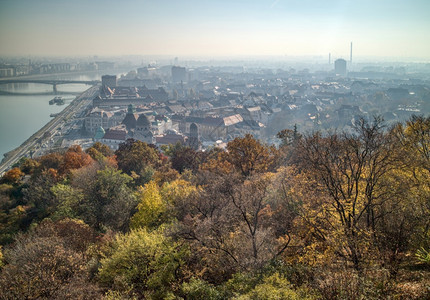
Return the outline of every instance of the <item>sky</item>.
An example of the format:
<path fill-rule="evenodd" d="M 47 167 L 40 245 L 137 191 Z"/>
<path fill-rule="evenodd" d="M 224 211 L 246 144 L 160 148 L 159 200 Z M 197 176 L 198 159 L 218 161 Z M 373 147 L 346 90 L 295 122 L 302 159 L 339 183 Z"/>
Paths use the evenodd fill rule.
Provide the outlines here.
<path fill-rule="evenodd" d="M 0 55 L 48 55 L 65 56 L 98 55 L 102 56 L 123 55 L 163 55 L 186 56 L 302 56 L 331 54 L 333 58 L 349 58 L 350 43 L 353 42 L 353 55 L 362 56 L 406 58 L 413 57 L 430 60 L 430 0 L 248 0 L 184 0 L 180 1 L 166 0 L 9 0 L 0 0 Z"/>

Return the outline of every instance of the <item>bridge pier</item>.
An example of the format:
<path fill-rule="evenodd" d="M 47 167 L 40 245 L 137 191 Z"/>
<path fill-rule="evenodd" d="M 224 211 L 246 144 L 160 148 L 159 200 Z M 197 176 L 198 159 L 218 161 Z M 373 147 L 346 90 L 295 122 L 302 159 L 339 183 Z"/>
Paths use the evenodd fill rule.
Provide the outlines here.
<path fill-rule="evenodd" d="M 57 84 L 53 84 L 53 90 L 54 94 L 57 94 Z"/>

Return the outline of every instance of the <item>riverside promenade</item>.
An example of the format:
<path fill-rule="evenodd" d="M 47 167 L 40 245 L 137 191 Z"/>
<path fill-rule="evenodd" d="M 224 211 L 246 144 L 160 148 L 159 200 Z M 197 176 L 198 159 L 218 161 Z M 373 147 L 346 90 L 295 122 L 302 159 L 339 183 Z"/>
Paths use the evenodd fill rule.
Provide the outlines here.
<path fill-rule="evenodd" d="M 79 112 L 87 108 L 91 103 L 93 98 L 98 95 L 100 86 L 98 85 L 88 89 L 75 98 L 69 105 L 54 118 L 29 138 L 21 145 L 15 149 L 5 154 L 4 158 L 0 164 L 0 176 L 1 176 L 23 157 L 30 157 L 33 150 L 37 147 L 47 142 L 51 138 L 54 133 L 56 128 L 62 127 Z"/>

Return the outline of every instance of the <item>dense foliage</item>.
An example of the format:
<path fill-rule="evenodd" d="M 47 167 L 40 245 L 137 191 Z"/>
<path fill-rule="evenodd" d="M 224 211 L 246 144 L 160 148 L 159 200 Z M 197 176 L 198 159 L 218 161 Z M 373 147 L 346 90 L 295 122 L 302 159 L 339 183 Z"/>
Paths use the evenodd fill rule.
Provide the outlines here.
<path fill-rule="evenodd" d="M 229 142 L 225 150 L 216 148 L 205 151 L 197 151 L 182 145 L 171 145 L 160 150 L 141 141 L 127 140 L 115 153 L 99 142 L 85 152 L 77 145 L 61 153 L 52 153 L 36 159 L 23 159 L 0 180 L 0 299 L 310 299 L 430 299 L 430 118 L 413 116 L 408 122 L 387 129 L 378 117 L 372 121 L 358 120 L 353 132 L 329 133 L 314 132 L 306 134 L 287 129 L 279 133 L 280 147 L 267 146 L 249 135 Z"/>

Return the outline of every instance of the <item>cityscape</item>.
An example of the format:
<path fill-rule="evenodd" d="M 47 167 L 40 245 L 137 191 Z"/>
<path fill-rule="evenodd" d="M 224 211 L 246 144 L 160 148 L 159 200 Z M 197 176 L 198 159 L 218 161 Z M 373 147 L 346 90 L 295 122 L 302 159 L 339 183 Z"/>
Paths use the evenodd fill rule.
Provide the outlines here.
<path fill-rule="evenodd" d="M 266 300 L 276 299 L 331 300 L 430 299 L 430 38 L 430 0 L 326 0 L 253 0 L 125 1 L 1 0 L 0 11 L 0 299 L 73 299 Z"/>
<path fill-rule="evenodd" d="M 235 63 L 231 65 L 209 66 L 202 62 L 194 66 L 189 61 L 182 62 L 178 57 L 171 59 L 171 64 L 164 65 L 155 63 L 137 66 L 126 72 L 115 74 L 115 66 L 127 68 L 114 61 L 95 61 L 91 63 L 34 63 L 20 64 L 4 63 L 0 69 L 1 80 L 8 78 L 10 83 L 3 83 L 0 89 L 7 94 L 7 87 L 25 84 L 22 79 L 43 79 L 45 75 L 66 74 L 78 74 L 82 72 L 101 72 L 100 80 L 91 82 L 76 82 L 92 85 L 87 92 L 92 96 L 76 97 L 82 103 L 73 109 L 71 116 L 66 119 L 61 112 L 52 120 L 57 126 L 41 132 L 36 143 L 15 159 L 14 163 L 23 156 L 34 157 L 46 154 L 55 149 L 66 149 L 72 145 L 79 145 L 85 149 L 91 147 L 94 142 L 101 142 L 116 150 L 119 144 L 131 137 L 158 146 L 179 143 L 198 149 L 207 149 L 211 147 L 222 147 L 235 138 L 250 134 L 268 144 L 279 145 L 278 132 L 296 127 L 301 132 L 339 130 L 352 131 L 356 120 L 361 117 L 371 120 L 374 116 L 382 116 L 387 126 L 404 121 L 415 115 L 430 113 L 430 63 L 377 63 L 353 62 L 352 42 L 348 61 L 341 58 L 332 61 L 331 54 L 327 54 L 327 61 L 316 64 L 293 62 L 291 67 L 287 69 L 253 66 L 251 62 Z M 45 84 L 52 84 L 53 90 L 46 93 L 56 95 L 61 87 L 61 82 L 53 83 L 46 79 Z"/>

